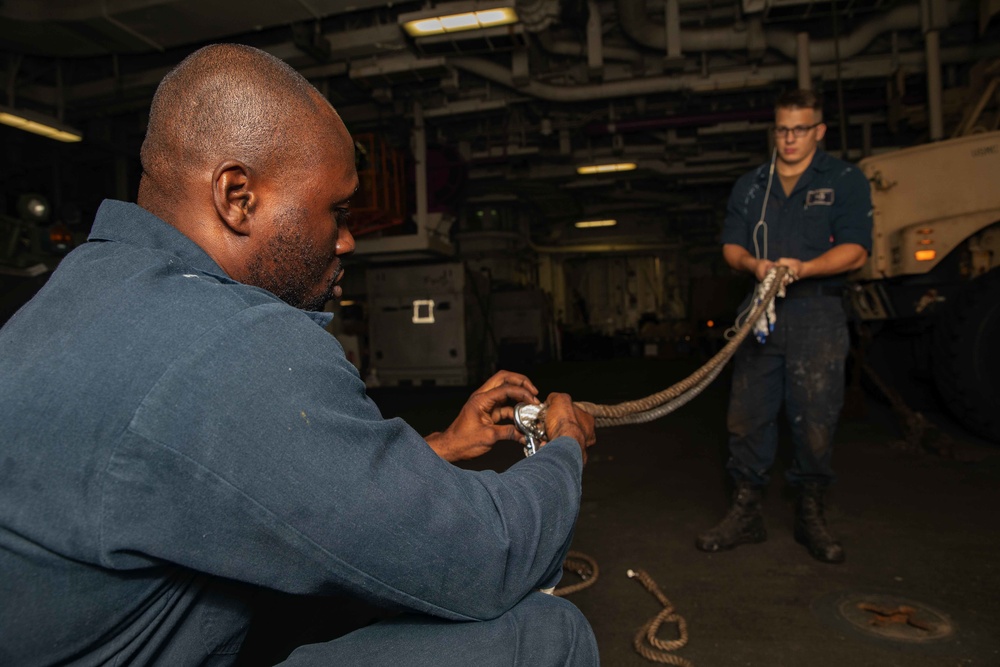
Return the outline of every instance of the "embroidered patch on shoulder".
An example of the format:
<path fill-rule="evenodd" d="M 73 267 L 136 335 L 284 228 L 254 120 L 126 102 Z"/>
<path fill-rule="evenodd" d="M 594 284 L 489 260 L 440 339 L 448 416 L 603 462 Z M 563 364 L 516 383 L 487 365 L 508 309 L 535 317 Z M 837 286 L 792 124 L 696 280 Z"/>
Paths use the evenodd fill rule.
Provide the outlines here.
<path fill-rule="evenodd" d="M 806 207 L 817 205 L 831 206 L 834 202 L 834 190 L 831 188 L 821 188 L 823 189 L 810 190 L 807 192 L 806 201 Z"/>

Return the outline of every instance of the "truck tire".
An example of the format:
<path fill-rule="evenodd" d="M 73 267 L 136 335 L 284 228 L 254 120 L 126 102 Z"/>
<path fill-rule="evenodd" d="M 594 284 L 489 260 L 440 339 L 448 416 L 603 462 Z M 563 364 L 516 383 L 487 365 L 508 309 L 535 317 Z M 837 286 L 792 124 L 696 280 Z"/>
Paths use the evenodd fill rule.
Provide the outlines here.
<path fill-rule="evenodd" d="M 968 288 L 955 298 L 935 328 L 934 336 L 935 348 L 933 367 L 935 383 L 948 408 L 965 427 L 986 439 L 1000 443 L 1000 269 L 995 269 L 971 283 Z"/>

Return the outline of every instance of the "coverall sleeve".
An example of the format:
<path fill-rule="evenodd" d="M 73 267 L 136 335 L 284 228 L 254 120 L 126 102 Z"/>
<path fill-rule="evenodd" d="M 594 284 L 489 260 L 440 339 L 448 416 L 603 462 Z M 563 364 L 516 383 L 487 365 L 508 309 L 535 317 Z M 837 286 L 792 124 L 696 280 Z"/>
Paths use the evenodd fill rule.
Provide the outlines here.
<path fill-rule="evenodd" d="M 860 245 L 870 254 L 872 243 L 872 219 L 873 211 L 869 183 L 859 168 L 850 165 L 840 176 L 837 184 L 832 223 L 834 245 L 852 243 Z"/>
<path fill-rule="evenodd" d="M 751 215 L 759 217 L 763 192 L 757 185 L 754 177 L 756 171 L 741 177 L 733 187 L 728 200 L 721 236 L 721 243 L 738 245 L 753 253 L 753 248 Z"/>
<path fill-rule="evenodd" d="M 248 308 L 198 340 L 160 379 L 135 413 L 106 470 L 101 550 L 104 566 L 125 570 L 166 562 L 210 574 L 292 593 L 318 595 L 347 591 L 389 605 L 457 620 L 497 617 L 558 573 L 577 518 L 583 457 L 575 440 L 560 437 L 503 473 L 466 471 L 439 459 L 419 434 L 399 419 L 383 419 L 336 340 L 301 314 L 289 314 L 286 306 L 272 304 Z"/>

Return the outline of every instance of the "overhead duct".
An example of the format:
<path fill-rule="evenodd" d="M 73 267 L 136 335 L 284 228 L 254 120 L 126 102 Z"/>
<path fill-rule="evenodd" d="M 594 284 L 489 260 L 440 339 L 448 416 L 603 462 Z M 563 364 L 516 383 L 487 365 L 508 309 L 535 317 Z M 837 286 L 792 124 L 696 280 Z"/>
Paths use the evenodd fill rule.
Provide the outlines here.
<path fill-rule="evenodd" d="M 720 90 L 753 88 L 767 85 L 776 80 L 775 71 L 755 72 L 749 69 L 731 74 L 717 74 L 707 78 L 699 75 L 664 76 L 641 79 L 629 79 L 593 84 L 566 86 L 557 86 L 532 80 L 521 86 L 515 84 L 513 74 L 510 70 L 486 60 L 470 58 L 455 58 L 450 60 L 451 64 L 461 69 L 540 99 L 562 102 L 574 102 L 689 90 Z M 794 66 L 784 68 L 781 78 L 787 78 L 789 73 L 794 76 Z"/>
<path fill-rule="evenodd" d="M 516 84 L 511 70 L 486 60 L 473 58 L 453 58 L 448 61 L 455 67 L 536 98 L 556 102 L 578 102 L 682 91 L 702 92 L 745 89 L 762 87 L 783 81 L 795 81 L 799 72 L 796 64 L 766 66 L 714 73 L 707 76 L 692 74 L 621 80 L 581 85 L 557 86 L 533 80 L 521 85 Z M 886 77 L 897 71 L 900 64 L 905 64 L 914 72 L 923 70 L 926 57 L 921 51 L 874 57 L 852 68 L 842 69 L 841 76 L 847 79 Z M 973 56 L 971 47 L 955 47 L 942 53 L 942 62 L 962 62 Z M 813 76 L 833 78 L 832 65 L 812 68 Z"/>
<path fill-rule="evenodd" d="M 574 40 L 552 37 L 547 31 L 535 35 L 539 44 L 545 51 L 554 55 L 559 55 L 584 58 L 588 56 L 588 48 L 583 44 Z M 641 53 L 633 49 L 625 47 L 610 47 L 602 44 L 601 51 L 604 59 L 636 63 L 642 62 L 643 57 Z"/>
<path fill-rule="evenodd" d="M 560 9 L 558 0 L 517 0 L 516 5 L 516 11 L 521 22 L 527 31 L 533 33 L 539 33 L 549 28 L 553 22 L 558 21 Z"/>
<path fill-rule="evenodd" d="M 792 59 L 798 59 L 798 31 L 770 28 L 765 33 L 760 18 L 753 18 L 746 23 L 745 30 L 736 27 L 720 28 L 686 28 L 681 30 L 680 37 L 681 50 L 686 52 L 752 50 L 757 47 L 758 35 L 762 35 L 766 47 L 775 50 Z M 852 57 L 862 52 L 881 34 L 897 30 L 912 30 L 921 27 L 921 11 L 918 3 L 895 8 L 866 22 L 839 40 L 839 54 L 842 59 Z M 652 21 L 646 11 L 644 2 L 632 0 L 616 0 L 621 28 L 630 38 L 649 48 L 667 49 L 666 31 L 663 24 Z M 807 57 L 814 63 L 833 62 L 836 58 L 837 47 L 833 39 L 811 40 Z M 953 18 L 960 9 L 959 3 L 953 2 L 948 5 L 948 16 Z"/>
<path fill-rule="evenodd" d="M 3 0 L 0 4 L 0 18 L 10 23 L 4 35 L 8 48 L 25 53 L 43 53 L 50 56 L 71 57 L 97 56 L 112 53 L 132 54 L 159 51 L 203 42 L 220 41 L 232 36 L 291 25 L 300 22 L 312 23 L 325 17 L 381 7 L 386 4 L 384 0 L 308 0 L 270 0 L 239 3 L 239 11 L 226 13 L 223 20 L 217 3 L 194 0 L 65 0 L 58 2 L 39 2 L 35 0 Z"/>

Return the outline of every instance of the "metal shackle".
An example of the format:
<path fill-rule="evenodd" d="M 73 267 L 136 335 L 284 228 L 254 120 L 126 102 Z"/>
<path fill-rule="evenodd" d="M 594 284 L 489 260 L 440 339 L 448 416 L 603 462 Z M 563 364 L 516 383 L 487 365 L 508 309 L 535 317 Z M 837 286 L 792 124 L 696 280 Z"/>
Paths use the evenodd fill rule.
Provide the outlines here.
<path fill-rule="evenodd" d="M 544 419 L 546 404 L 536 404 L 520 403 L 515 406 L 514 413 L 514 421 L 516 426 L 525 436 L 527 441 L 524 448 L 525 456 L 530 456 L 536 453 L 547 438 L 545 431 Z"/>

